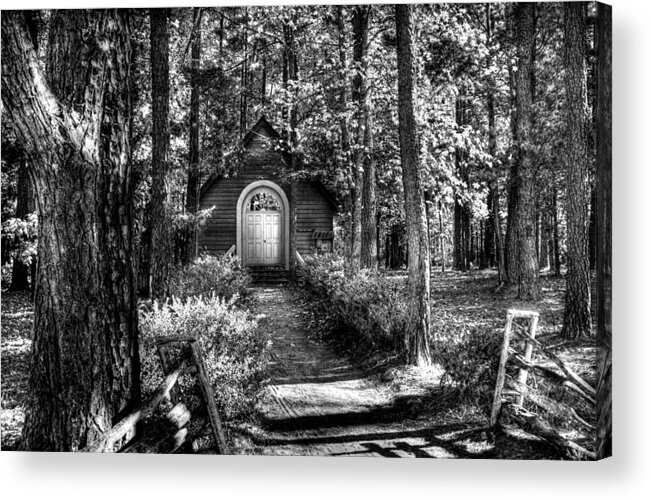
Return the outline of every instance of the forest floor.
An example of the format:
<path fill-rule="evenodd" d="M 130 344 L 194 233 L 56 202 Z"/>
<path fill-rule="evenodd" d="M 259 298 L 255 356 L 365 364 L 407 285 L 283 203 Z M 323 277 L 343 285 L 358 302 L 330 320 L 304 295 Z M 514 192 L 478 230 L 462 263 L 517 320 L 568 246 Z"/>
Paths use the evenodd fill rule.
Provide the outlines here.
<path fill-rule="evenodd" d="M 401 366 L 398 360 L 379 356 L 352 354 L 318 337 L 313 326 L 315 321 L 306 296 L 298 288 L 258 288 L 255 313 L 263 315 L 259 325 L 273 342 L 268 381 L 258 404 L 259 416 L 254 423 L 239 425 L 231 430 L 235 453 L 275 455 L 301 455 L 537 459 L 558 458 L 545 443 L 513 428 L 493 439 L 487 431 L 487 418 L 476 405 L 459 399 L 450 384 L 441 384 L 442 370 L 436 367 L 421 369 Z M 14 449 L 22 429 L 28 386 L 28 365 L 33 307 L 28 293 L 9 292 L 3 285 L 1 311 L 1 444 L 3 450 Z M 432 288 L 432 328 L 452 328 L 460 325 L 499 330 L 503 328 L 505 311 L 510 307 L 530 308 L 534 305 L 514 302 L 507 293 L 495 293 L 495 279 L 491 273 L 433 273 Z M 588 382 L 594 384 L 594 339 L 570 342 L 561 340 L 557 333 L 562 323 L 564 279 L 543 277 L 543 300 L 536 305 L 541 314 L 541 337 Z M 405 278 L 400 272 L 395 279 Z"/>
<path fill-rule="evenodd" d="M 496 438 L 487 431 L 488 421 L 474 404 L 460 401 L 452 386 L 441 384 L 442 370 L 436 366 L 424 369 L 401 366 L 398 362 L 365 355 L 360 363 L 359 353 L 352 358 L 335 345 L 326 343 L 315 335 L 310 327 L 314 320 L 299 289 L 259 288 L 257 312 L 263 316 L 262 327 L 273 342 L 269 381 L 258 405 L 259 419 L 256 425 L 241 426 L 240 430 L 249 437 L 251 446 L 243 452 L 267 455 L 302 455 L 527 459 L 548 459 L 559 458 L 545 443 L 514 428 Z M 493 293 L 494 277 L 482 274 L 475 275 L 447 273 L 433 278 L 437 322 L 445 319 L 476 324 L 490 318 L 491 327 L 503 325 L 505 309 L 504 297 Z M 548 319 L 542 330 L 550 332 L 562 319 L 562 280 L 550 279 L 547 283 L 544 314 Z M 590 371 L 590 346 L 566 345 L 568 360 L 580 372 Z M 528 304 L 509 304 L 509 306 L 524 307 Z M 578 357 L 573 355 L 572 348 L 581 353 Z"/>

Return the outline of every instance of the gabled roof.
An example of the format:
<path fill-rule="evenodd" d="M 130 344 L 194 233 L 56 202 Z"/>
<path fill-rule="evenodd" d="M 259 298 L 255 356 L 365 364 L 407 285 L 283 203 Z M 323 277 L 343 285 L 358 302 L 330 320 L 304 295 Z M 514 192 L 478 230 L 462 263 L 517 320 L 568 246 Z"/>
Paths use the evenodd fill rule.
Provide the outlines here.
<path fill-rule="evenodd" d="M 263 115 L 258 120 L 241 140 L 240 143 L 240 148 L 244 148 L 253 140 L 257 137 L 270 138 L 275 140 L 280 138 L 280 134 L 276 131 Z M 224 176 L 222 174 L 212 173 L 201 186 L 199 197 L 201 198 L 212 185 L 212 184 Z"/>
<path fill-rule="evenodd" d="M 264 116 L 261 116 L 254 126 L 250 129 L 244 137 L 241 142 L 241 146 L 244 147 L 256 137 L 262 136 L 263 137 L 269 137 L 273 139 L 279 139 L 280 135 L 271 125 Z"/>
<path fill-rule="evenodd" d="M 255 124 L 247 133 L 240 142 L 240 147 L 244 148 L 257 137 L 268 138 L 275 140 L 280 139 L 280 135 L 267 120 L 264 116 L 261 116 Z M 335 196 L 319 181 L 311 181 L 308 183 L 316 188 L 319 193 L 323 196 L 331 206 L 336 213 L 341 208 L 337 202 Z M 212 173 L 201 186 L 199 197 L 201 198 L 212 185 L 215 182 L 223 177 L 223 174 Z"/>

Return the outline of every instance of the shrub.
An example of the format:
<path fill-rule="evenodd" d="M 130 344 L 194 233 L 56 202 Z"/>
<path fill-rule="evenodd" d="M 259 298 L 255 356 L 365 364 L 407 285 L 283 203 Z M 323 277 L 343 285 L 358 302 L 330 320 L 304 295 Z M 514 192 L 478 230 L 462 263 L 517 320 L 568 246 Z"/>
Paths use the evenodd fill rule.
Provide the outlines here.
<path fill-rule="evenodd" d="M 305 264 L 301 266 L 300 273 L 305 286 L 317 300 L 319 313 L 327 318 L 332 331 L 342 331 L 355 336 L 355 340 L 369 347 L 383 349 L 396 349 L 403 341 L 406 311 L 406 306 L 403 300 L 402 285 L 391 281 L 377 271 L 363 270 L 350 277 L 345 276 L 343 259 L 334 257 L 312 256 L 305 259 Z"/>
<path fill-rule="evenodd" d="M 442 383 L 452 383 L 458 391 L 461 398 L 473 403 L 485 410 L 490 411 L 501 350 L 503 337 L 499 331 L 482 328 L 464 328 L 460 331 L 454 331 L 448 330 L 442 333 L 435 343 L 434 348 L 437 359 L 445 371 Z"/>
<path fill-rule="evenodd" d="M 154 302 L 150 310 L 140 309 L 140 353 L 142 369 L 143 392 L 151 392 L 162 381 L 163 375 L 156 349 L 156 338 L 173 335 L 188 335 L 196 338 L 200 346 L 208 374 L 212 383 L 219 410 L 226 420 L 245 417 L 252 412 L 264 375 L 270 341 L 258 333 L 257 319 L 234 305 L 234 299 L 227 300 L 214 294 L 190 297 L 182 301 L 178 297 L 164 303 Z M 182 387 L 195 382 L 193 377 L 182 382 Z"/>
<path fill-rule="evenodd" d="M 184 300 L 193 296 L 207 296 L 215 294 L 230 301 L 233 297 L 239 303 L 246 301 L 250 296 L 251 279 L 245 268 L 236 256 L 220 256 L 202 255 L 190 264 L 176 269 L 170 278 L 170 295 Z"/>

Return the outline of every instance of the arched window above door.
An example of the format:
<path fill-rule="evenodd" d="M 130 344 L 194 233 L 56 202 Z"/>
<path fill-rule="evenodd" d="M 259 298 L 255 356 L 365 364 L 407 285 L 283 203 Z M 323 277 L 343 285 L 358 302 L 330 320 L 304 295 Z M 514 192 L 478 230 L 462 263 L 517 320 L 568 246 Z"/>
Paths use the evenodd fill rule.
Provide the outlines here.
<path fill-rule="evenodd" d="M 281 211 L 281 204 L 279 200 L 274 195 L 266 191 L 262 191 L 257 193 L 251 197 L 247 207 L 248 211 L 259 211 L 263 210 L 270 211 Z"/>

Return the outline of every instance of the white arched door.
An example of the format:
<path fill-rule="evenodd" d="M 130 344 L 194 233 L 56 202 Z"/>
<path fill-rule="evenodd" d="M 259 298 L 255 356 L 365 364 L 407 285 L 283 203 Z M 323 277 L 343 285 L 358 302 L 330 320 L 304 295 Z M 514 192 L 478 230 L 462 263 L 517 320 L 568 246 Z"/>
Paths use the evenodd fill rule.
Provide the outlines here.
<path fill-rule="evenodd" d="M 283 225 L 285 208 L 282 199 L 274 189 L 265 186 L 253 189 L 245 199 L 242 212 L 243 246 L 243 260 L 246 265 L 283 265 L 283 239 L 284 231 Z"/>

